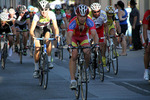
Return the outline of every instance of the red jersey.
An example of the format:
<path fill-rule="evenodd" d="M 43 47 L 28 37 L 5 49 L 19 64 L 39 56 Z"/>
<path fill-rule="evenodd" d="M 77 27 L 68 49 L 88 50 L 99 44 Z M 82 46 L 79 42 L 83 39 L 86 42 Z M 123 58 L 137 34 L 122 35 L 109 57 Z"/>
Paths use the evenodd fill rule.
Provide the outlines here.
<path fill-rule="evenodd" d="M 144 15 L 143 20 L 143 24 L 147 24 L 148 26 L 148 30 L 150 30 L 150 10 L 147 10 Z"/>
<path fill-rule="evenodd" d="M 80 30 L 79 25 L 80 25 L 78 20 L 76 15 L 75 17 L 71 19 L 70 23 L 69 23 L 67 32 L 72 31 L 73 32 L 73 36 L 80 36 L 78 37 L 83 36 L 87 35 L 85 34 L 88 33 L 88 31 L 92 30 L 93 29 L 97 30 L 96 29 L 95 24 L 93 20 L 89 17 L 87 17 L 86 22 L 84 24 L 84 29 L 81 33 Z"/>

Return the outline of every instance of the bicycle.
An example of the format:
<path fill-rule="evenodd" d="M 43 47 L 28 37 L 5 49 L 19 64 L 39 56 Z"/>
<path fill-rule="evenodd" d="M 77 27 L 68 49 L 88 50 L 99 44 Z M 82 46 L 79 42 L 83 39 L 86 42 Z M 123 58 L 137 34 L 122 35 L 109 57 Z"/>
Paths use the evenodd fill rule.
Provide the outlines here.
<path fill-rule="evenodd" d="M 39 67 L 39 84 L 41 87 L 43 83 L 44 90 L 45 88 L 46 90 L 48 83 L 48 74 L 49 70 L 48 65 L 48 57 L 46 47 L 46 40 L 50 40 L 51 41 L 56 39 L 54 38 L 47 38 L 41 37 L 43 38 L 35 38 L 36 40 L 40 40 L 41 47 L 40 48 L 40 52 Z"/>
<path fill-rule="evenodd" d="M 5 69 L 6 60 L 8 55 L 8 49 L 7 51 L 8 47 L 8 43 L 7 39 L 9 35 L 12 36 L 13 36 L 13 33 L 7 33 L 7 35 L 4 31 L 1 36 L 0 34 L 0 37 L 4 36 L 3 37 L 4 45 L 2 50 L 1 59 L 1 65 L 2 69 Z"/>
<path fill-rule="evenodd" d="M 26 32 L 30 30 L 17 30 L 17 32 L 20 32 L 19 37 L 19 47 L 20 45 L 19 52 L 20 60 L 20 64 L 22 64 L 22 60 L 23 48 L 23 32 Z"/>
<path fill-rule="evenodd" d="M 59 29 L 60 33 L 59 40 L 58 45 L 59 43 L 58 47 L 59 51 L 58 58 L 61 60 L 63 60 L 63 46 L 65 45 L 64 40 L 64 38 L 62 32 L 63 30 L 67 30 L 65 29 Z"/>
<path fill-rule="evenodd" d="M 117 75 L 118 71 L 118 57 L 117 53 L 118 55 L 116 48 L 116 46 L 113 42 L 113 37 L 114 39 L 115 35 L 109 35 L 110 39 L 107 39 L 107 44 L 106 57 L 106 68 L 107 72 L 110 72 L 110 67 L 112 66 L 114 74 Z"/>
<path fill-rule="evenodd" d="M 91 75 L 92 79 L 95 79 L 96 75 L 96 68 L 99 75 L 101 81 L 103 82 L 104 80 L 104 70 L 103 66 L 102 57 L 100 49 L 100 48 L 99 46 L 97 51 L 96 51 L 93 49 L 91 49 L 91 59 L 89 69 L 89 71 Z M 95 48 L 95 45 L 92 44 L 92 46 L 91 44 L 92 48 Z"/>
<path fill-rule="evenodd" d="M 80 93 L 80 89 L 81 91 L 82 100 L 87 100 L 88 87 L 88 83 L 87 72 L 85 65 L 84 67 L 85 62 L 83 49 L 90 48 L 92 48 L 88 46 L 86 47 L 80 45 L 77 47 L 72 47 L 69 49 L 77 49 L 78 51 L 78 55 L 77 62 L 76 67 L 77 65 L 77 70 L 75 79 L 77 82 L 77 86 L 75 90 L 75 93 L 76 99 L 79 99 Z"/>

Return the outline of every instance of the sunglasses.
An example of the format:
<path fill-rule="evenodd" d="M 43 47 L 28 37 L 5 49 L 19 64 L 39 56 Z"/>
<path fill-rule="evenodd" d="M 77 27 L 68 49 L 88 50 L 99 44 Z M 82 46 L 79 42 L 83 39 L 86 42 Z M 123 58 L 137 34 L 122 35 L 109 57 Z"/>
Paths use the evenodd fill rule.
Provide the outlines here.
<path fill-rule="evenodd" d="M 92 11 L 95 13 L 99 13 L 100 11 L 101 10 L 97 11 Z"/>
<path fill-rule="evenodd" d="M 20 12 L 20 14 L 24 14 L 26 12 Z"/>
<path fill-rule="evenodd" d="M 56 9 L 56 11 L 60 11 L 60 9 Z"/>
<path fill-rule="evenodd" d="M 40 9 L 40 11 L 48 11 L 48 8 L 44 8 L 46 9 Z"/>

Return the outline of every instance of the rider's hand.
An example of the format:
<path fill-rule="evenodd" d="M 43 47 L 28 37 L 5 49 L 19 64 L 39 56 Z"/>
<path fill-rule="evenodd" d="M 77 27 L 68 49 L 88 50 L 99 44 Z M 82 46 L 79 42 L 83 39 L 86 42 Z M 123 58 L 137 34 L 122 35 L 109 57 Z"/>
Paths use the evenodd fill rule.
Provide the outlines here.
<path fill-rule="evenodd" d="M 58 40 L 59 35 L 57 33 L 55 36 L 56 41 L 57 40 Z"/>
<path fill-rule="evenodd" d="M 95 51 L 98 51 L 99 45 L 100 44 L 95 44 L 94 47 L 95 47 Z"/>

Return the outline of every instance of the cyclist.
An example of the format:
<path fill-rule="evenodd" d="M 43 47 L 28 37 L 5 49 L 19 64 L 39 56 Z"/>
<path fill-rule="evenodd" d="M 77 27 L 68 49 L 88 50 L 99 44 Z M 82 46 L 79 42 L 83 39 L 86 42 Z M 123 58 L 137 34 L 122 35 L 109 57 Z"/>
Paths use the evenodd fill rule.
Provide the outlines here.
<path fill-rule="evenodd" d="M 78 47 L 77 43 L 78 41 L 81 46 L 88 46 L 90 45 L 88 39 L 87 35 L 86 34 L 89 30 L 94 39 L 94 43 L 98 44 L 98 38 L 94 22 L 91 18 L 87 16 L 89 14 L 89 10 L 87 6 L 82 4 L 81 4 L 77 7 L 76 11 L 76 15 L 70 22 L 68 26 L 67 35 L 67 39 L 68 47 L 72 47 L 70 46 Z M 70 59 L 69 64 L 71 80 L 70 88 L 73 89 L 75 89 L 77 85 L 75 78 L 76 67 L 77 53 L 78 55 L 77 49 L 73 49 L 72 51 L 72 55 Z M 90 57 L 90 53 L 89 49 L 84 49 L 85 57 L 85 64 L 86 68 L 88 68 Z M 69 50 L 70 52 L 71 54 L 71 50 Z"/>
<path fill-rule="evenodd" d="M 145 49 L 144 60 L 145 69 L 144 76 L 144 78 L 145 80 L 149 80 L 148 69 L 150 62 L 150 10 L 147 10 L 144 15 L 143 20 L 143 35 L 145 44 L 144 42 Z"/>
<path fill-rule="evenodd" d="M 58 29 L 66 29 L 68 25 L 67 22 L 68 24 L 65 12 L 62 8 L 61 10 L 61 5 L 58 5 L 58 4 L 54 7 L 56 8 L 52 11 L 55 13 L 58 27 L 60 28 Z M 65 30 L 62 30 L 63 39 L 65 42 Z M 57 56 L 57 52 L 58 50 L 55 51 L 55 56 Z M 56 46 L 56 43 L 55 44 Z"/>
<path fill-rule="evenodd" d="M 114 35 L 115 36 L 116 35 L 116 31 L 117 29 L 117 33 L 121 33 L 121 28 L 119 23 L 119 19 L 116 13 L 115 12 L 115 8 L 114 10 L 113 6 L 107 6 L 106 9 L 107 19 L 107 23 L 109 28 L 108 32 L 110 35 Z M 117 45 L 117 41 L 116 37 L 114 37 L 113 41 L 114 39 L 114 44 Z M 114 22 L 115 20 L 115 24 L 114 26 Z M 116 28 L 115 30 L 115 26 L 116 24 Z M 119 56 L 118 52 L 117 55 L 118 56 Z"/>
<path fill-rule="evenodd" d="M 21 30 L 25 31 L 26 30 L 30 28 L 30 19 L 29 15 L 24 11 L 26 11 L 26 7 L 24 5 L 20 5 L 22 6 L 19 6 L 17 16 L 17 20 L 15 22 L 16 27 L 16 31 Z M 27 52 L 27 46 L 26 48 L 27 42 L 28 32 L 23 32 L 23 43 L 24 47 L 23 54 L 24 55 L 26 56 L 27 54 L 26 50 Z M 16 33 L 16 41 L 17 39 L 15 50 L 16 48 L 16 52 L 18 52 L 18 48 L 17 44 L 19 43 L 19 34 L 21 33 L 17 32 Z"/>
<path fill-rule="evenodd" d="M 54 13 L 51 11 L 49 11 L 50 6 L 49 5 L 48 1 L 44 0 L 43 0 L 39 2 L 39 11 L 41 12 L 39 12 L 34 15 L 30 30 L 30 33 L 31 37 L 40 38 L 41 36 L 45 36 L 45 38 L 50 38 L 50 24 L 52 20 L 52 22 L 55 34 L 55 39 L 59 34 L 59 30 L 57 24 L 56 18 Z M 35 52 L 34 56 L 35 62 L 35 70 L 33 74 L 33 75 L 36 79 L 39 75 L 38 71 L 39 69 L 38 63 L 39 59 L 40 48 L 40 44 L 39 40 L 35 40 Z M 51 69 L 53 68 L 53 64 L 51 62 L 51 49 L 52 49 L 51 45 L 52 45 L 50 41 L 47 41 L 47 48 L 48 58 L 49 68 Z M 35 30 L 35 34 L 34 32 Z"/>
<path fill-rule="evenodd" d="M 6 34 L 11 33 L 11 29 L 9 24 L 7 23 L 8 19 L 8 13 L 4 12 L 3 11 L 0 15 L 0 33 L 1 35 L 4 31 L 5 33 Z M 12 49 L 13 41 L 13 37 L 12 36 L 8 36 L 9 45 L 9 49 L 8 53 L 9 51 L 8 55 L 11 56 L 12 54 Z M 0 49 L 1 51 L 1 47 Z M 1 42 L 1 39 L 0 41 Z M 0 44 L 1 44 L 2 43 L 0 43 Z"/>
<path fill-rule="evenodd" d="M 107 37 L 108 33 L 108 29 L 107 20 L 107 16 L 105 11 L 101 10 L 101 5 L 98 3 L 92 3 L 94 4 L 90 4 L 92 5 L 90 6 L 92 11 L 92 15 L 93 17 L 92 18 L 95 23 L 96 27 L 96 30 L 99 38 L 104 37 L 104 31 L 105 29 L 105 34 Z M 103 66 L 106 66 L 106 59 L 105 55 L 106 49 L 106 41 L 105 43 L 104 39 L 99 39 L 99 44 L 102 52 L 102 56 Z"/>

